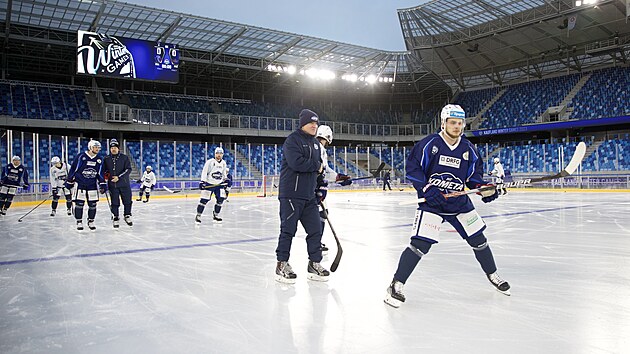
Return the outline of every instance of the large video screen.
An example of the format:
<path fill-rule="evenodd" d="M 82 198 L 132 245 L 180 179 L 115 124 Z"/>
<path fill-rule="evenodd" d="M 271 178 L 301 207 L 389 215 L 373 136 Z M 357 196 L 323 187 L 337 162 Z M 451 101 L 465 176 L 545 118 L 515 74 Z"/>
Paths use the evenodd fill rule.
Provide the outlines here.
<path fill-rule="evenodd" d="M 173 44 L 125 38 L 100 33 L 84 31 L 78 31 L 77 62 L 77 73 L 82 74 L 122 78 L 172 82 L 177 84 L 179 77 L 178 68 L 180 63 L 179 56 L 179 48 Z"/>

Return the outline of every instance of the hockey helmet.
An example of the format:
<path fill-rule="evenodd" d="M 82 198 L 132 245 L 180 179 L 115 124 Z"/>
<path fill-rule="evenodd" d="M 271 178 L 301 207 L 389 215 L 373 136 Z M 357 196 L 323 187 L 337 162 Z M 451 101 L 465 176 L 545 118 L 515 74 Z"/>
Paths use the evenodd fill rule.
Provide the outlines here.
<path fill-rule="evenodd" d="M 461 106 L 452 104 L 447 104 L 449 105 L 444 106 L 441 112 L 441 127 L 444 131 L 447 119 L 450 118 L 463 119 L 462 131 L 465 126 L 466 121 L 465 120 L 466 114 L 464 110 Z"/>
<path fill-rule="evenodd" d="M 500 162 L 500 159 L 497 157 L 494 158 L 494 163 L 496 164 Z"/>
<path fill-rule="evenodd" d="M 217 154 L 224 154 L 224 151 L 222 147 L 216 147 L 214 152 L 215 156 Z"/>
<path fill-rule="evenodd" d="M 57 156 L 55 156 L 51 158 L 51 165 L 55 165 L 61 163 L 61 161 L 59 157 Z"/>
<path fill-rule="evenodd" d="M 316 137 L 325 139 L 328 143 L 328 144 L 332 144 L 333 139 L 333 135 L 332 130 L 329 126 L 325 125 L 320 125 L 317 130 Z"/>
<path fill-rule="evenodd" d="M 146 169 L 147 171 L 151 171 L 152 170 L 152 166 L 148 165 L 147 164 Z"/>
<path fill-rule="evenodd" d="M 101 143 L 99 141 L 95 140 L 90 140 L 88 144 L 88 150 L 92 150 L 92 148 L 96 147 L 100 149 L 101 147 Z"/>
<path fill-rule="evenodd" d="M 15 155 L 12 157 L 12 161 L 21 161 L 21 158 L 19 156 Z"/>

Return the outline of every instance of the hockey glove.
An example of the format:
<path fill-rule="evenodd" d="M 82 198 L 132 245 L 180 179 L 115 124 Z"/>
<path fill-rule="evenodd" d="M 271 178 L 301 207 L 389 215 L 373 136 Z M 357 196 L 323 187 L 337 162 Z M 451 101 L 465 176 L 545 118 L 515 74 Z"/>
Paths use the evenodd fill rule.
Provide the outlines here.
<path fill-rule="evenodd" d="M 428 206 L 435 208 L 440 208 L 446 205 L 447 201 L 446 199 L 439 189 L 431 184 L 427 184 L 422 190 L 421 197 L 425 198 Z"/>
<path fill-rule="evenodd" d="M 499 195 L 498 190 L 497 190 L 495 185 L 491 184 L 479 184 L 475 187 L 477 188 L 481 188 L 485 189 L 481 191 L 477 193 L 477 194 L 482 196 L 482 200 L 484 203 L 488 203 L 497 199 Z"/>
<path fill-rule="evenodd" d="M 107 190 L 107 183 L 102 182 L 100 183 L 99 184 L 99 191 L 101 194 L 105 194 Z"/>
<path fill-rule="evenodd" d="M 347 186 L 351 184 L 352 184 L 352 180 L 350 176 L 343 174 L 339 173 L 341 174 L 337 174 L 336 178 L 336 182 L 340 184 L 342 186 Z"/>
<path fill-rule="evenodd" d="M 25 190 L 27 190 L 28 189 L 30 185 L 27 183 L 26 183 L 22 185 L 22 189 Z"/>
<path fill-rule="evenodd" d="M 143 180 L 139 179 L 135 182 L 138 183 L 142 183 L 142 181 Z"/>
<path fill-rule="evenodd" d="M 152 191 L 153 191 L 155 186 L 153 183 L 150 188 L 151 190 Z"/>
<path fill-rule="evenodd" d="M 204 190 L 208 189 L 208 188 L 212 185 L 207 182 L 203 181 L 199 183 L 199 189 Z"/>
<path fill-rule="evenodd" d="M 53 197 L 57 197 L 58 195 L 58 187 L 53 187 L 51 191 L 51 194 Z"/>
<path fill-rule="evenodd" d="M 74 187 L 74 182 L 67 181 L 64 183 L 64 187 L 68 189 L 68 190 L 72 190 Z"/>
<path fill-rule="evenodd" d="M 318 203 L 319 203 L 323 202 L 326 198 L 327 194 L 327 187 L 325 186 L 321 186 L 323 187 L 319 187 L 316 191 L 316 195 Z"/>

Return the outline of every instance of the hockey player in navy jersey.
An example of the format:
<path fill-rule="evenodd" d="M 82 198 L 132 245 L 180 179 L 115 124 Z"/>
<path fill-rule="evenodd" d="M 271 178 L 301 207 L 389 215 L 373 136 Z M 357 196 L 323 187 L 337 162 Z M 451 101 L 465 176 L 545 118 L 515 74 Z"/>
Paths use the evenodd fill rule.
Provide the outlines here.
<path fill-rule="evenodd" d="M 83 225 L 82 220 L 83 214 L 83 210 L 86 200 L 88 205 L 88 226 L 91 230 L 95 230 L 94 220 L 96 213 L 96 208 L 99 197 L 99 193 L 104 194 L 107 189 L 107 184 L 103 175 L 103 158 L 98 155 L 101 149 L 101 143 L 95 140 L 91 140 L 88 144 L 88 150 L 77 155 L 72 164 L 70 170 L 67 180 L 66 187 L 70 189 L 76 186 L 74 201 L 75 205 L 75 217 L 77 221 L 77 230 L 83 230 Z"/>
<path fill-rule="evenodd" d="M 21 164 L 21 158 L 18 156 L 13 156 L 12 161 L 3 168 L 0 181 L 0 215 L 6 215 L 6 211 L 8 210 L 17 191 L 17 188 L 21 187 L 25 189 L 29 188 L 28 177 L 28 173 L 24 165 Z"/>
<path fill-rule="evenodd" d="M 427 202 L 419 204 L 413 225 L 410 244 L 402 253 L 393 279 L 387 290 L 385 302 L 394 307 L 399 307 L 405 300 L 402 288 L 421 258 L 427 254 L 432 245 L 438 243 L 440 234 L 441 224 L 445 221 L 452 225 L 459 234 L 472 248 L 476 258 L 492 285 L 500 292 L 509 295 L 510 285 L 497 275 L 497 268 L 490 248 L 483 232 L 486 226 L 467 195 L 445 199 L 444 193 L 461 191 L 466 187 L 473 189 L 488 184 L 483 178 L 483 162 L 475 146 L 462 135 L 465 124 L 465 112 L 460 106 L 448 104 L 441 110 L 441 132 L 426 137 L 417 143 L 411 151 L 407 160 L 406 169 L 407 178 L 412 182 L 420 198 L 425 198 Z M 481 193 L 483 202 L 490 202 L 498 198 L 498 191 L 494 188 Z"/>
<path fill-rule="evenodd" d="M 50 179 L 50 192 L 53 199 L 51 206 L 52 210 L 50 216 L 55 216 L 59 200 L 62 193 L 65 197 L 67 210 L 67 215 L 72 215 L 71 211 L 72 205 L 72 191 L 65 187 L 69 168 L 67 164 L 61 160 L 57 155 L 51 158 Z"/>
<path fill-rule="evenodd" d="M 214 193 L 216 201 L 213 212 L 213 221 L 219 223 L 223 221 L 219 216 L 223 203 L 226 197 L 226 192 L 225 188 L 227 184 L 227 168 L 225 160 L 223 160 L 224 152 L 223 148 L 217 146 L 214 153 L 215 157 L 206 162 L 202 171 L 201 179 L 199 187 L 201 190 L 201 194 L 200 201 L 197 207 L 197 214 L 195 218 L 196 225 L 201 223 L 201 217 L 206 205 Z"/>

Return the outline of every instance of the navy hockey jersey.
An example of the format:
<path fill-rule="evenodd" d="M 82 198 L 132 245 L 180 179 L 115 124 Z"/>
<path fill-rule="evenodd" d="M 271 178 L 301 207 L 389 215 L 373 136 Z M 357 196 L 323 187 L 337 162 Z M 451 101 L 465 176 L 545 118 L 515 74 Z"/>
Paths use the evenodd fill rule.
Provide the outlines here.
<path fill-rule="evenodd" d="M 422 189 L 429 183 L 439 188 L 442 193 L 447 193 L 464 190 L 465 186 L 473 188 L 480 184 L 484 184 L 483 177 L 483 162 L 475 146 L 463 136 L 455 146 L 449 146 L 439 134 L 431 134 L 420 141 L 414 146 L 407 160 L 406 167 L 407 179 L 411 180 L 415 188 L 419 191 L 417 196 L 422 197 Z M 474 207 L 470 199 L 467 195 L 456 197 L 448 198 L 446 207 L 437 209 L 431 207 L 425 203 L 420 203 L 420 209 L 439 214 L 453 214 L 471 211 Z"/>
<path fill-rule="evenodd" d="M 102 169 L 103 167 L 103 160 L 101 156 L 97 155 L 93 158 L 88 155 L 87 152 L 82 152 L 74 159 L 67 179 L 71 182 L 76 182 L 79 188 L 85 190 L 97 190 L 99 182 L 105 182 Z"/>
<path fill-rule="evenodd" d="M 19 187 L 21 184 L 21 179 L 25 185 L 28 185 L 28 173 L 24 165 L 21 164 L 16 167 L 11 162 L 3 168 L 1 177 L 1 181 L 3 185 Z"/>

